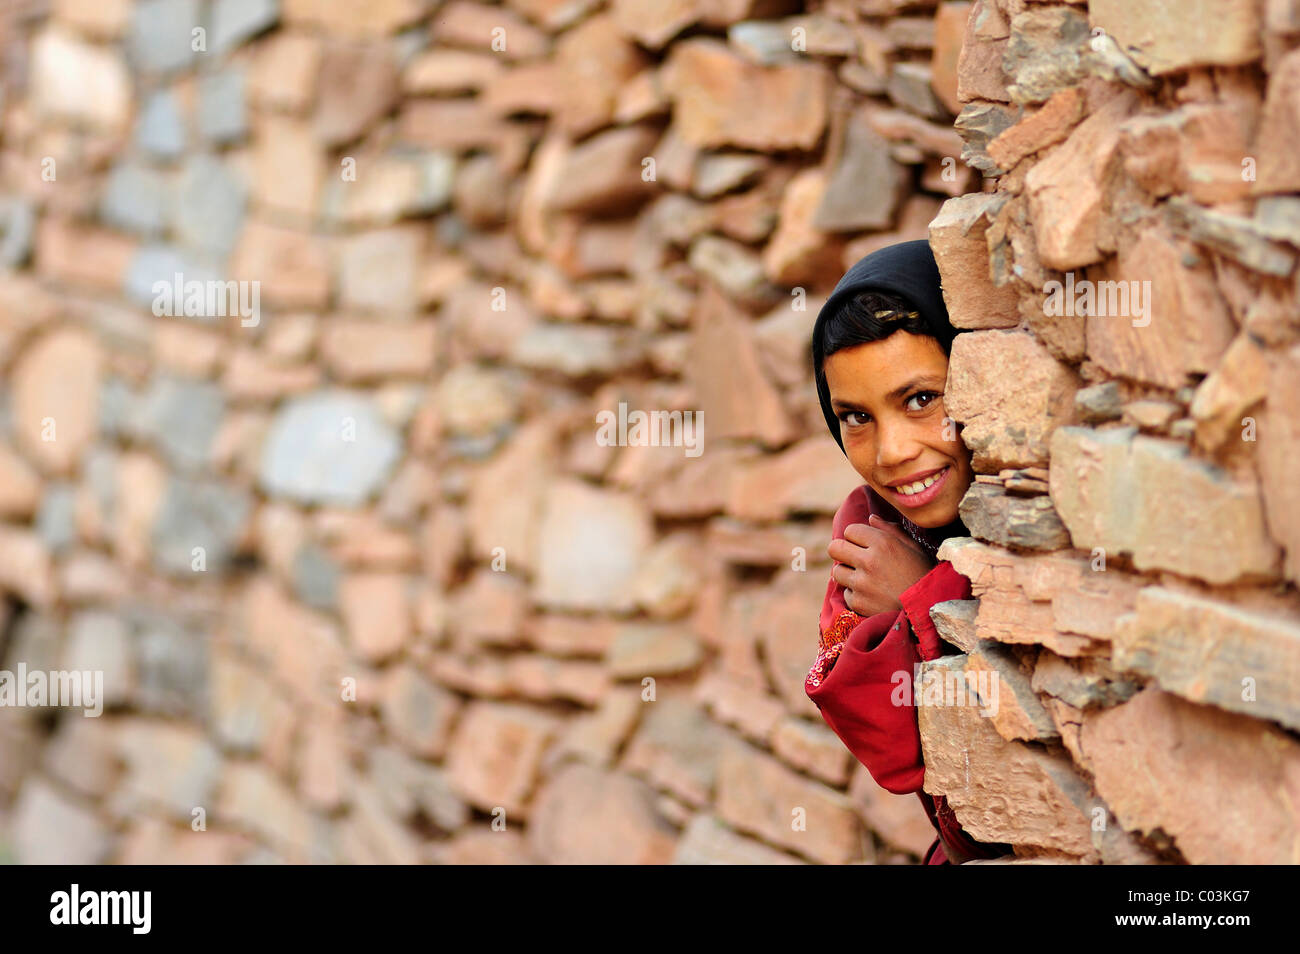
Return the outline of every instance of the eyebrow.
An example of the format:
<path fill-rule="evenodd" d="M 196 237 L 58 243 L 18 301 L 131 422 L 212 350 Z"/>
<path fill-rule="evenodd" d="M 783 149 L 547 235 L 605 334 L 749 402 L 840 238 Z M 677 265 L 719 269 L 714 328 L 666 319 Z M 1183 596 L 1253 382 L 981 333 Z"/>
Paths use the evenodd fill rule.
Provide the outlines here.
<path fill-rule="evenodd" d="M 885 400 L 890 401 L 901 397 L 917 387 L 929 384 L 941 387 L 940 376 L 933 373 L 925 373 L 914 377 L 885 395 Z M 831 407 L 836 410 L 866 411 L 864 407 L 853 402 L 831 399 Z"/>

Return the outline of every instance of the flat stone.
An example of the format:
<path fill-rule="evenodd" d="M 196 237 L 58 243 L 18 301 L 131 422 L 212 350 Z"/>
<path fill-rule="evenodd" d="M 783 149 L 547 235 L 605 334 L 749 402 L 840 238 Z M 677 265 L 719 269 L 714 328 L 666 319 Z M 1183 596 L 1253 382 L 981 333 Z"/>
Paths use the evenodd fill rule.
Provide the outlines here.
<path fill-rule="evenodd" d="M 116 164 L 108 175 L 99 208 L 100 218 L 110 227 L 131 232 L 146 238 L 159 235 L 163 228 L 168 210 L 169 191 L 162 175 L 148 166 L 127 162 Z"/>
<path fill-rule="evenodd" d="M 28 344 L 12 366 L 10 381 L 10 415 L 19 447 L 43 468 L 58 474 L 70 474 L 93 438 L 96 428 L 102 361 L 100 349 L 90 335 L 76 327 L 54 328 Z"/>
<path fill-rule="evenodd" d="M 171 210 L 172 223 L 177 239 L 207 254 L 223 258 L 231 253 L 242 231 L 248 191 L 242 179 L 224 163 L 210 156 L 196 154 L 187 161 L 178 180 Z"/>
<path fill-rule="evenodd" d="M 153 157 L 166 160 L 176 159 L 184 153 L 187 143 L 187 130 L 180 103 L 176 93 L 169 89 L 155 91 L 147 95 L 141 107 L 135 130 L 135 140 L 138 146 Z"/>
<path fill-rule="evenodd" d="M 1300 707 L 1289 688 L 1300 671 L 1300 627 L 1293 618 L 1255 610 L 1162 587 L 1148 586 L 1137 592 L 1136 615 L 1116 630 L 1114 661 L 1116 668 L 1153 677 L 1161 688 L 1194 702 L 1277 722 L 1294 730 L 1300 722 Z"/>
<path fill-rule="evenodd" d="M 929 239 L 940 273 L 945 302 L 952 327 L 981 329 L 1016 327 L 1020 322 L 1017 310 L 1018 297 L 1014 285 L 1009 283 L 1000 287 L 994 284 L 990 267 L 990 252 L 986 234 L 1002 203 L 1000 196 L 982 193 L 973 193 L 946 200 L 938 213 L 928 224 Z"/>
<path fill-rule="evenodd" d="M 241 540 L 252 506 L 249 496 L 238 489 L 210 481 L 173 478 L 168 484 L 152 530 L 152 545 L 154 561 L 159 570 L 179 576 L 192 576 L 195 572 L 196 548 L 201 548 L 205 572 L 223 572 Z"/>
<path fill-rule="evenodd" d="M 130 117 L 131 84 L 129 75 L 120 53 L 85 42 L 56 27 L 50 27 L 40 32 L 31 43 L 31 96 L 34 113 L 38 116 L 81 122 L 106 131 L 121 131 Z"/>
<path fill-rule="evenodd" d="M 1167 8 L 1158 0 L 1099 0 L 1089 6 L 1089 18 L 1093 27 L 1104 30 L 1143 68 L 1156 75 L 1162 75 L 1197 66 L 1235 66 L 1251 62 L 1260 56 L 1261 11 L 1258 5 L 1242 0 L 1196 0 L 1179 8 L 1179 17 L 1169 17 Z"/>
<path fill-rule="evenodd" d="M 196 55 L 192 45 L 192 30 L 206 25 L 200 0 L 141 0 L 134 7 L 128 39 L 128 48 L 133 66 L 139 71 L 147 73 L 168 73 L 189 67 Z"/>
<path fill-rule="evenodd" d="M 698 665 L 702 657 L 702 649 L 693 635 L 682 625 L 631 622 L 618 627 L 607 657 L 607 664 L 612 675 L 616 678 L 640 680 L 647 676 L 670 675 L 690 671 Z"/>
<path fill-rule="evenodd" d="M 1014 103 L 1043 103 L 1059 90 L 1077 85 L 1087 73 L 1084 61 L 1090 35 L 1088 16 L 1070 7 L 1027 8 L 1011 18 L 1009 42 L 1002 60 L 1002 67 L 1009 80 L 1007 90 Z"/>
<path fill-rule="evenodd" d="M 578 763 L 566 765 L 540 789 L 527 831 L 528 844 L 536 857 L 549 864 L 666 864 L 673 858 L 677 831 L 655 809 L 653 788 L 622 773 L 608 772 Z"/>
<path fill-rule="evenodd" d="M 956 336 L 952 345 L 945 408 L 954 419 L 963 423 L 962 439 L 973 452 L 973 466 L 978 472 L 1033 465 L 1048 460 L 1048 443 L 1056 428 L 1073 422 L 1074 394 L 1078 384 L 1076 375 L 1026 332 L 994 331 L 974 331 Z M 1002 372 L 1009 367 L 1017 368 L 1013 379 Z"/>
<path fill-rule="evenodd" d="M 1097 789 L 1124 828 L 1153 835 L 1163 834 L 1190 864 L 1295 864 L 1299 856 L 1295 847 L 1300 834 L 1300 822 L 1290 807 L 1300 769 L 1300 745 L 1287 733 L 1262 721 L 1192 703 L 1151 687 L 1122 704 L 1085 717 L 1079 742 Z M 1228 788 L 1221 784 L 1225 776 L 1238 780 Z M 1182 793 L 1177 799 L 1168 797 L 1173 790 Z M 1235 834 L 1224 839 L 1225 826 Z"/>
<path fill-rule="evenodd" d="M 363 502 L 381 487 L 399 454 L 398 438 L 369 400 L 344 391 L 323 391 L 293 399 L 282 406 L 272 421 L 264 445 L 259 476 L 261 487 L 269 494 L 283 495 L 301 503 L 355 506 Z"/>
<path fill-rule="evenodd" d="M 950 704 L 946 697 L 924 704 L 927 684 L 946 691 L 949 681 L 962 682 L 967 658 L 959 654 L 921 663 L 922 688 L 917 711 L 925 766 L 925 790 L 934 795 L 944 795 L 968 835 L 981 842 L 1031 846 L 1086 858 L 1095 855 L 1091 837 L 1092 808 L 1100 803 L 1066 754 L 1003 739 L 978 704 Z"/>
<path fill-rule="evenodd" d="M 629 495 L 593 488 L 581 481 L 557 481 L 548 489 L 538 535 L 536 565 L 535 598 L 547 606 L 575 609 L 629 609 L 634 602 L 630 587 L 652 539 L 649 516 L 644 507 Z"/>
<path fill-rule="evenodd" d="M 759 841 L 738 834 L 714 815 L 700 814 L 694 817 L 682 833 L 672 860 L 673 865 L 777 865 L 800 864 L 798 860 Z"/>
<path fill-rule="evenodd" d="M 739 741 L 730 741 L 718 755 L 716 810 L 719 818 L 739 831 L 756 836 L 817 863 L 840 864 L 861 860 L 864 854 L 862 822 L 845 795 L 800 776 L 761 751 Z"/>
<path fill-rule="evenodd" d="M 242 44 L 248 40 L 276 25 L 280 14 L 280 0 L 214 0 L 210 12 L 210 41 L 212 52 L 219 55 Z"/>
<path fill-rule="evenodd" d="M 958 507 L 961 518 L 973 536 L 1003 546 L 1042 550 L 1053 550 L 1070 546 L 1070 536 L 1047 496 L 1015 496 L 993 485 L 973 483 Z"/>
<path fill-rule="evenodd" d="M 1183 443 L 1139 435 L 1130 427 L 1101 431 L 1067 426 L 1052 436 L 1051 497 L 1077 548 L 1101 547 L 1110 554 L 1129 553 L 1138 569 L 1164 569 L 1216 583 L 1228 583 L 1244 577 L 1271 578 L 1277 573 L 1279 550 L 1268 534 L 1257 484 L 1234 479 L 1218 466 L 1193 458 Z M 1181 489 L 1177 496 L 1153 492 L 1172 481 Z M 1219 543 L 1209 551 L 1198 542 L 1211 532 Z"/>
<path fill-rule="evenodd" d="M 930 610 L 930 616 L 941 639 L 967 653 L 974 649 L 977 642 L 975 626 L 979 605 L 979 600 L 950 600 L 934 604 Z"/>
<path fill-rule="evenodd" d="M 1079 389 L 1075 395 L 1075 408 L 1083 422 L 1092 424 L 1119 419 L 1122 413 L 1122 396 L 1118 381 L 1111 380 Z"/>
<path fill-rule="evenodd" d="M 245 71 L 237 68 L 230 68 L 215 73 L 203 74 L 198 84 L 197 127 L 200 135 L 205 141 L 217 145 L 224 145 L 241 141 L 247 136 L 249 131 Z"/>
<path fill-rule="evenodd" d="M 818 228 L 830 231 L 849 231 L 890 227 L 903 192 L 906 170 L 891 158 L 884 138 L 877 133 L 863 113 L 855 113 L 846 126 L 842 151 L 816 209 L 812 224 Z"/>
<path fill-rule="evenodd" d="M 406 749 L 417 756 L 434 759 L 442 757 L 445 752 L 453 722 L 460 708 L 457 698 L 451 693 L 430 681 L 411 665 L 402 665 L 386 677 L 380 704 L 381 720 L 394 739 Z"/>
<path fill-rule="evenodd" d="M 326 44 L 322 60 L 316 110 L 313 121 L 315 134 L 320 142 L 331 148 L 352 142 L 379 118 L 391 110 L 398 100 L 398 67 L 385 43 Z"/>
<path fill-rule="evenodd" d="M 13 849 L 18 863 L 41 865 L 90 865 L 104 863 L 113 842 L 110 829 L 89 808 L 65 795 L 49 783 L 35 776 L 30 775 L 17 796 L 10 825 L 14 834 Z"/>
<path fill-rule="evenodd" d="M 474 701 L 465 708 L 447 754 L 446 767 L 453 790 L 467 802 L 487 813 L 503 812 L 506 825 L 528 820 L 539 767 L 544 750 L 558 731 L 559 724 L 555 717 L 534 708 L 516 704 Z M 538 810 L 547 815 L 547 803 L 539 798 Z M 551 824 L 543 820 L 539 826 L 544 832 Z"/>
<path fill-rule="evenodd" d="M 672 46 L 664 66 L 664 89 L 675 104 L 674 117 L 684 140 L 700 148 L 714 148 L 730 145 L 763 151 L 787 148 L 811 150 L 820 138 L 827 122 L 828 73 L 816 64 L 799 63 L 774 67 L 760 67 L 747 62 L 716 40 L 697 37 Z"/>

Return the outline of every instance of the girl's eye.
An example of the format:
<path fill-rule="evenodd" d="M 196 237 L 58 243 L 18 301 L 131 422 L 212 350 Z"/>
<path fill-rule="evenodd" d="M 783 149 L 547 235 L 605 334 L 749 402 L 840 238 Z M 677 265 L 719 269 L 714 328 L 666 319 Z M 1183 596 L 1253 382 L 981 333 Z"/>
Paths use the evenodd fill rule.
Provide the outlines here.
<path fill-rule="evenodd" d="M 840 419 L 850 427 L 856 427 L 866 423 L 870 417 L 863 412 L 848 411 L 841 415 Z M 856 421 L 852 418 L 862 418 L 864 420 Z"/>
<path fill-rule="evenodd" d="M 935 398 L 941 396 L 939 392 L 927 391 L 922 391 L 915 394 L 910 397 L 907 402 L 907 406 L 909 410 L 922 410 L 929 406 Z M 913 402 L 922 399 L 928 399 L 918 406 L 913 406 Z"/>

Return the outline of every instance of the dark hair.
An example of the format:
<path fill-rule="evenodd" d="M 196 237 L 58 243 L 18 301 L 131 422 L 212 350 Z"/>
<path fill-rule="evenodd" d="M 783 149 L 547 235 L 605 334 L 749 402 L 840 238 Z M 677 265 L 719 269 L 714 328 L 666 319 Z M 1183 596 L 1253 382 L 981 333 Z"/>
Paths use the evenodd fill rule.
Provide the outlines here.
<path fill-rule="evenodd" d="M 821 353 L 823 364 L 815 369 L 818 379 L 825 380 L 824 360 L 839 350 L 884 339 L 901 330 L 934 338 L 946 354 L 950 353 L 951 339 L 945 341 L 935 336 L 931 327 L 918 312 L 900 297 L 886 292 L 865 291 L 849 298 L 838 311 L 826 318 L 821 329 Z"/>

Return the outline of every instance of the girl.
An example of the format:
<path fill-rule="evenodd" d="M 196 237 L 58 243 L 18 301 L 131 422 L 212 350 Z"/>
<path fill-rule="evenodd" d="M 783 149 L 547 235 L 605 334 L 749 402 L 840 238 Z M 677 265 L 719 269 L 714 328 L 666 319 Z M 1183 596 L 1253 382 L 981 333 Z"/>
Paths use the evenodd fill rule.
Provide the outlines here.
<path fill-rule="evenodd" d="M 1010 846 L 975 843 L 962 829 L 944 798 L 923 792 L 924 768 L 915 709 L 891 703 L 901 671 L 911 681 L 915 663 L 958 651 L 940 639 L 928 612 L 933 603 L 971 597 L 970 583 L 947 562 L 936 562 L 936 550 L 946 537 L 969 535 L 958 515 L 958 504 L 974 479 L 969 455 L 943 405 L 950 345 L 957 331 L 949 323 L 934 257 L 925 239 L 882 248 L 859 261 L 844 275 L 816 318 L 812 342 L 814 375 L 822 408 L 831 433 L 866 483 L 852 491 L 835 516 L 829 553 L 835 563 L 820 616 L 820 649 L 804 687 L 830 727 L 884 789 L 898 794 L 916 792 L 939 835 L 924 857 L 927 864 L 958 863 L 1010 853 Z"/>

